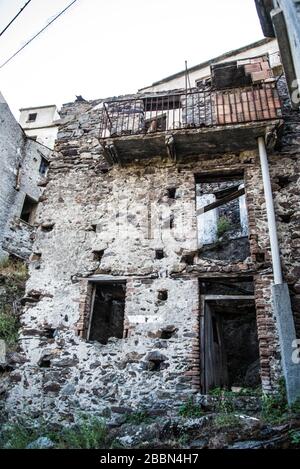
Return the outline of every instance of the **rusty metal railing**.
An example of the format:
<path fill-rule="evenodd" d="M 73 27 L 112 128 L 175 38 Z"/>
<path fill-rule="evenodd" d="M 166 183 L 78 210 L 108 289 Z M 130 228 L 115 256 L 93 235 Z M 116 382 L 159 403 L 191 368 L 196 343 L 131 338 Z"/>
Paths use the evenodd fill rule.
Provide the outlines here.
<path fill-rule="evenodd" d="M 192 90 L 185 92 L 175 92 L 171 94 L 160 94 L 145 97 L 137 95 L 131 99 L 119 99 L 103 102 L 102 117 L 100 127 L 100 137 L 103 138 L 145 134 L 182 129 L 187 129 L 225 125 L 234 125 L 257 121 L 276 119 L 281 117 L 281 106 L 275 82 L 271 82 L 238 88 L 219 90 Z"/>

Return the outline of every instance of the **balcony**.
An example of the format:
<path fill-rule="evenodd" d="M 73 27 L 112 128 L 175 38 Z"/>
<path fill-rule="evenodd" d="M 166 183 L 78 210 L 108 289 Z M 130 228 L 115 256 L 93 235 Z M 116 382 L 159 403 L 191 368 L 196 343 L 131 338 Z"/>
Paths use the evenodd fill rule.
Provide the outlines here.
<path fill-rule="evenodd" d="M 186 156 L 240 151 L 254 149 L 257 137 L 273 131 L 281 124 L 281 107 L 275 81 L 255 85 L 219 90 L 206 89 L 174 92 L 151 95 L 137 95 L 132 99 L 116 99 L 102 103 L 102 118 L 100 126 L 100 140 L 105 156 L 110 163 L 122 163 L 154 157 L 169 157 L 172 161 L 181 160 Z"/>

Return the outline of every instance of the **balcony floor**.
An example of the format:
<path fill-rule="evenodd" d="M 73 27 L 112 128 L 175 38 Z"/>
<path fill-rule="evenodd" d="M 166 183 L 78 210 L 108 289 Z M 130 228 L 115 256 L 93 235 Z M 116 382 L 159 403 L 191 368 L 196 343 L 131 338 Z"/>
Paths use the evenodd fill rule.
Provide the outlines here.
<path fill-rule="evenodd" d="M 110 164 L 115 163 L 124 164 L 136 161 L 144 160 L 156 157 L 165 158 L 170 158 L 177 161 L 182 161 L 185 157 L 192 156 L 201 158 L 201 156 L 211 154 L 232 153 L 257 149 L 256 139 L 260 136 L 264 136 L 270 132 L 275 132 L 281 127 L 283 122 L 280 118 L 276 120 L 258 121 L 236 125 L 229 125 L 192 129 L 176 130 L 145 134 L 124 136 L 111 138 L 101 139 L 101 143 L 104 150 L 104 155 Z M 166 138 L 172 135 L 171 155 L 166 144 Z"/>

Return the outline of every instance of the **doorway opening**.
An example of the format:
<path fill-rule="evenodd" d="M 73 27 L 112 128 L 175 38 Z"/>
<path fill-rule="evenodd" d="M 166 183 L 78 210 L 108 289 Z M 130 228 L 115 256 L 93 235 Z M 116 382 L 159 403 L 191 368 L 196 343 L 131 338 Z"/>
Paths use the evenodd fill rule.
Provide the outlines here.
<path fill-rule="evenodd" d="M 38 203 L 36 201 L 26 194 L 25 197 L 22 209 L 20 216 L 20 219 L 24 221 L 29 224 L 33 224 L 35 219 L 35 215 Z"/>
<path fill-rule="evenodd" d="M 202 383 L 203 392 L 207 393 L 215 387 L 228 389 L 237 388 L 256 388 L 261 384 L 260 373 L 259 351 L 256 321 L 256 312 L 253 291 L 253 282 L 249 279 L 211 279 L 207 281 L 200 281 L 201 307 L 201 329 Z"/>
<path fill-rule="evenodd" d="M 92 341 L 97 341 L 103 344 L 107 344 L 109 338 L 113 337 L 121 339 L 124 337 L 124 320 L 125 300 L 126 286 L 125 282 L 103 282 L 99 283 L 95 283 L 94 286 L 89 329 L 88 334 L 88 339 Z"/>

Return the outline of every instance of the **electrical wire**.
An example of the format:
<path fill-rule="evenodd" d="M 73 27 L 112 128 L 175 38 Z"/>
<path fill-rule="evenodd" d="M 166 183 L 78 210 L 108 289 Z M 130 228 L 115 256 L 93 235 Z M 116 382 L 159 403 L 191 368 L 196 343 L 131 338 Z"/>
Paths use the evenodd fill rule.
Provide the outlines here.
<path fill-rule="evenodd" d="M 37 37 L 44 31 L 57 19 L 73 5 L 77 0 L 73 0 L 68 6 L 59 13 L 45 26 L 36 34 L 19 49 L 10 57 L 3 63 L 1 64 L 0 69 L 4 67 L 7 64 L 15 57 L 28 45 Z"/>
<path fill-rule="evenodd" d="M 32 0 L 28 0 L 25 4 L 15 16 L 0 33 L 0 35 L 1 37 L 4 33 L 16 19 L 26 7 L 31 1 Z"/>

